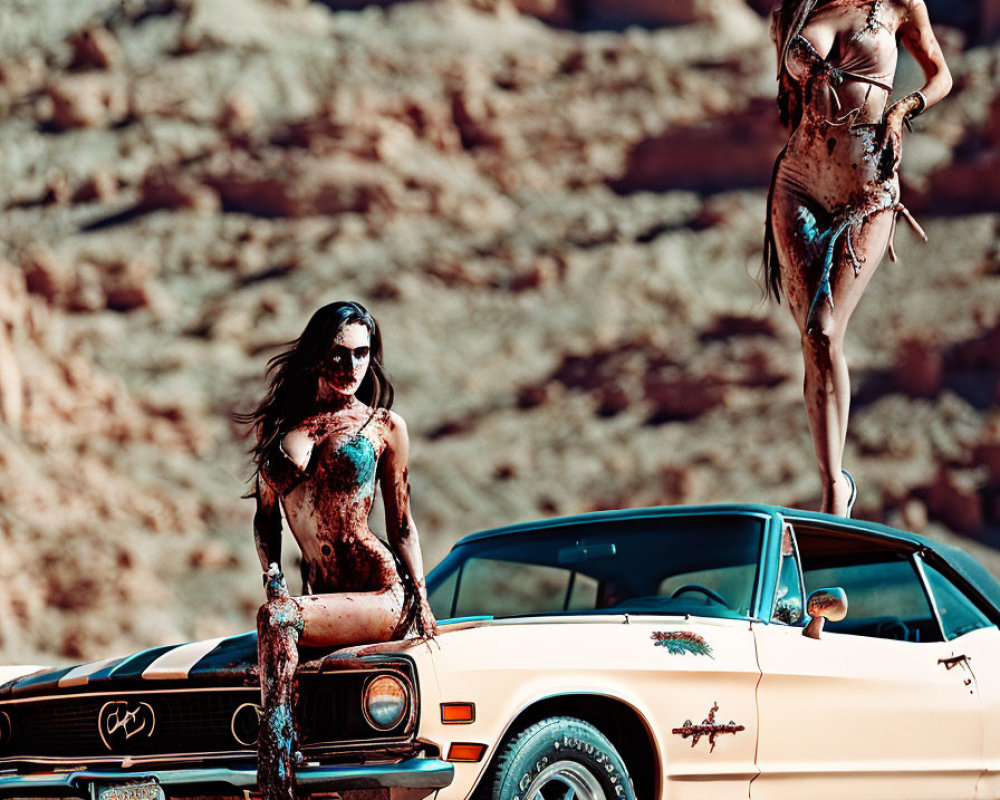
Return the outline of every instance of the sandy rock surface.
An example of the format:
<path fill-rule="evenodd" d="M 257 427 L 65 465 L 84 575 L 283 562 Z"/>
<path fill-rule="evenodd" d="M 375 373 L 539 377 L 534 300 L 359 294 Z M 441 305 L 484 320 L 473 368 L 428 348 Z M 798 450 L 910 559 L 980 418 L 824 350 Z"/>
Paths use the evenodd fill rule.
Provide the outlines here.
<path fill-rule="evenodd" d="M 249 629 L 262 592 L 250 531 L 248 442 L 230 417 L 260 399 L 266 362 L 322 302 L 351 297 L 368 304 L 383 325 L 388 363 L 411 434 L 414 511 L 428 563 L 436 562 L 460 535 L 485 527 L 553 515 L 636 505 L 744 500 L 817 507 L 820 492 L 802 402 L 799 338 L 785 309 L 764 304 L 753 278 L 759 266 L 767 179 L 782 138 L 774 108 L 774 59 L 760 3 L 434 0 L 371 6 L 264 0 L 20 0 L 0 6 L 0 545 L 5 578 L 0 589 L 0 662 L 61 663 Z M 897 263 L 883 263 L 848 333 L 855 399 L 846 460 L 862 487 L 856 514 L 961 543 L 1000 571 L 1000 306 L 1000 47 L 990 44 L 984 20 L 996 28 L 995 2 L 944 7 L 939 34 L 957 78 L 954 95 L 918 121 L 904 148 L 904 197 L 931 236 L 926 246 L 900 225 Z M 920 85 L 917 66 L 904 60 L 897 83 L 902 94 Z"/>

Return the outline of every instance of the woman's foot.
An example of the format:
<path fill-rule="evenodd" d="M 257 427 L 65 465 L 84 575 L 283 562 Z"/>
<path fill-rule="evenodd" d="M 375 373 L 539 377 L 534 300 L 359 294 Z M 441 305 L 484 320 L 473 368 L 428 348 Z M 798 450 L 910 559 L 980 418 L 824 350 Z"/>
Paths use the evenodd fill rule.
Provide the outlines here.
<path fill-rule="evenodd" d="M 847 471 L 842 470 L 831 484 L 826 485 L 824 489 L 822 511 L 837 516 L 849 517 L 856 499 L 857 491 L 853 478 Z"/>

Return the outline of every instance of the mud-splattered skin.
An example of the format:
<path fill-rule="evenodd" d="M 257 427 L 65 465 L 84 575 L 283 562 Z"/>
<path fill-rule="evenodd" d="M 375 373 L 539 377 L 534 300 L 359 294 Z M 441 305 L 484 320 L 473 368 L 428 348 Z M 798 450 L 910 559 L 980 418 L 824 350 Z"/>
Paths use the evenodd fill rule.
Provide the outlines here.
<path fill-rule="evenodd" d="M 258 486 L 255 537 L 265 577 L 268 600 L 257 617 L 263 713 L 261 734 L 258 743 L 259 786 L 266 800 L 290 800 L 294 795 L 294 729 L 293 718 L 297 645 L 334 646 L 384 641 L 404 636 L 413 627 L 419 635 L 432 636 L 437 630 L 427 602 L 419 544 L 410 511 L 407 477 L 408 439 L 404 420 L 386 408 L 372 408 L 354 397 L 368 368 L 368 329 L 355 322 L 342 327 L 333 343 L 330 360 L 318 367 L 318 411 L 284 433 L 262 461 Z M 281 539 L 281 507 L 302 554 L 307 596 L 290 598 L 278 565 Z M 378 482 L 381 486 L 390 550 L 367 526 Z"/>
<path fill-rule="evenodd" d="M 904 121 L 942 99 L 951 88 L 951 79 L 929 22 L 923 0 L 785 0 L 774 19 L 779 61 L 779 107 L 790 128 L 790 137 L 775 166 L 769 198 L 765 245 L 766 271 L 770 292 L 784 294 L 801 333 L 806 370 L 805 400 L 823 483 L 823 511 L 845 514 L 852 487 L 841 471 L 850 400 L 849 376 L 842 348 L 846 325 L 892 239 L 897 213 L 913 221 L 899 202 L 898 170 Z M 922 66 L 927 80 L 922 89 L 889 106 L 900 41 Z"/>
<path fill-rule="evenodd" d="M 368 528 L 368 519 L 374 497 L 377 462 L 384 448 L 385 430 L 392 422 L 386 409 L 373 410 L 359 402 L 358 406 L 320 415 L 307 421 L 289 435 L 307 437 L 310 455 L 302 474 L 304 479 L 282 497 L 290 528 L 301 549 L 307 572 L 309 590 L 315 593 L 342 591 L 374 591 L 385 589 L 399 581 L 392 556 Z"/>
<path fill-rule="evenodd" d="M 900 16 L 880 0 L 842 0 L 817 7 L 801 33 L 791 38 L 784 53 L 784 67 L 799 89 L 801 115 L 776 170 L 772 199 L 772 223 L 786 256 L 793 254 L 786 237 L 793 236 L 807 262 L 805 271 L 788 277 L 789 281 L 806 279 L 814 295 L 809 310 L 816 325 L 821 303 L 833 304 L 831 280 L 839 243 L 857 274 L 869 259 L 877 262 L 882 252 L 858 251 L 853 242 L 865 221 L 881 212 L 894 212 L 899 198 L 897 169 L 898 153 L 884 117 L 897 61 L 895 31 L 900 25 Z M 835 29 L 842 26 L 854 34 L 837 38 Z M 826 47 L 831 31 L 836 38 Z"/>
<path fill-rule="evenodd" d="M 295 672 L 298 662 L 297 643 L 304 624 L 300 605 L 289 594 L 282 575 L 277 568 L 272 568 L 265 576 L 265 590 L 269 601 L 258 611 L 258 654 L 261 688 L 261 723 L 258 738 L 258 784 L 264 796 L 270 800 L 294 798 L 293 769 L 293 755 L 295 748 L 295 728 L 293 716 L 296 692 Z"/>

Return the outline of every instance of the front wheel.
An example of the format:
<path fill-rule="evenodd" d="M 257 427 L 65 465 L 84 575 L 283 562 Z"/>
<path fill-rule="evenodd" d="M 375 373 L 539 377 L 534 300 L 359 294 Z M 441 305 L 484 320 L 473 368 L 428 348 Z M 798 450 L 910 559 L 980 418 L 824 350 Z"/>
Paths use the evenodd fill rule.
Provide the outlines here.
<path fill-rule="evenodd" d="M 580 719 L 559 716 L 543 720 L 518 733 L 502 750 L 493 778 L 492 800 L 635 800 L 634 791 L 624 762 L 613 745 L 596 727 Z"/>

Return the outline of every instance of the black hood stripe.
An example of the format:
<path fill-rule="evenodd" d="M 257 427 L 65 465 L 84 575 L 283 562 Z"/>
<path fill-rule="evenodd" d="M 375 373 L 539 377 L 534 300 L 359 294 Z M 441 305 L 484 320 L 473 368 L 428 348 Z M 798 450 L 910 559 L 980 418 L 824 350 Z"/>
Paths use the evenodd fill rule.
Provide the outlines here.
<path fill-rule="evenodd" d="M 179 645 L 169 645 L 146 650 L 126 659 L 104 677 L 119 679 L 139 678 L 147 667 L 154 661 L 170 650 L 174 649 Z"/>
<path fill-rule="evenodd" d="M 233 675 L 244 675 L 257 664 L 257 634 L 252 632 L 225 639 L 193 665 L 189 671 L 188 677 L 211 676 L 223 677 Z"/>

